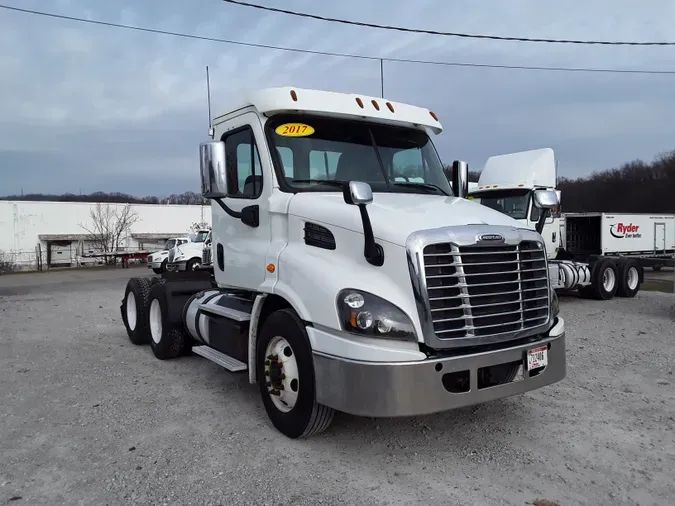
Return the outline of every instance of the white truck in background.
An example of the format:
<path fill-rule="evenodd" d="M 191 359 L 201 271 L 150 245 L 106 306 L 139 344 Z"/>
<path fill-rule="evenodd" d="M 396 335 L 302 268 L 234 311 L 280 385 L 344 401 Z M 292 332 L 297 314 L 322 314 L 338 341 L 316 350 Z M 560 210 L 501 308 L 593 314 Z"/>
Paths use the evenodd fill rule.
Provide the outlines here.
<path fill-rule="evenodd" d="M 550 286 L 542 236 L 508 216 L 466 200 L 468 167 L 464 162 L 453 162 L 454 197 L 430 135 L 443 131 L 436 115 L 427 109 L 367 96 L 286 87 L 254 91 L 240 106 L 214 119 L 209 141 L 200 145 L 202 194 L 211 201 L 212 270 L 165 272 L 159 277 L 130 278 L 120 308 L 129 339 L 136 344 L 149 343 L 157 359 L 171 359 L 192 351 L 232 372 L 247 371 L 249 382 L 258 385 L 266 413 L 278 431 L 290 438 L 306 437 L 327 429 L 336 411 L 375 418 L 428 414 L 515 395 L 558 382 L 566 376 L 565 331 L 555 292 Z M 547 210 L 557 205 L 557 194 L 545 190 L 534 193 L 537 205 Z"/>
<path fill-rule="evenodd" d="M 478 187 L 471 192 L 468 198 L 508 215 L 525 225 L 540 232 L 545 240 L 552 286 L 558 290 L 578 290 L 582 296 L 606 300 L 615 296 L 632 297 L 636 295 L 644 278 L 643 261 L 656 258 L 669 259 L 675 254 L 675 215 L 655 215 L 600 213 L 561 213 L 559 207 L 544 218 L 533 203 L 533 192 L 540 190 L 557 191 L 560 200 L 560 190 L 556 189 L 557 181 L 557 162 L 552 148 L 544 148 L 495 156 L 488 159 L 480 176 Z"/>
<path fill-rule="evenodd" d="M 168 252 L 166 269 L 169 271 L 187 271 L 199 269 L 202 264 L 202 258 L 205 242 L 211 231 L 210 227 L 197 230 L 189 236 L 190 240 L 177 245 Z"/>
<path fill-rule="evenodd" d="M 164 245 L 163 249 L 152 253 L 147 258 L 147 267 L 153 270 L 156 274 L 160 274 L 165 271 L 166 271 L 168 262 L 169 251 L 178 245 L 186 243 L 190 241 L 190 239 L 187 235 L 183 237 L 177 237 L 168 239 Z"/>

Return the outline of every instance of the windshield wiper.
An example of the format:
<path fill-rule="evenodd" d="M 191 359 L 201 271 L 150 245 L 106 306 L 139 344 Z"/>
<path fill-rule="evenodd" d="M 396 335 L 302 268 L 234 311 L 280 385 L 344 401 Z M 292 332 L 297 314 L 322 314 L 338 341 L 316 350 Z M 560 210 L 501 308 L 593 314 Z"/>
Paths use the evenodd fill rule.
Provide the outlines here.
<path fill-rule="evenodd" d="M 345 182 L 338 180 L 331 180 L 309 179 L 293 179 L 290 183 L 314 183 L 327 185 L 342 188 L 344 188 Z"/>
<path fill-rule="evenodd" d="M 430 192 L 435 193 L 439 192 L 444 195 L 450 195 L 443 190 L 443 189 L 436 185 L 431 183 L 409 182 L 394 182 L 393 184 L 396 186 L 405 186 L 423 189 L 429 190 Z"/>

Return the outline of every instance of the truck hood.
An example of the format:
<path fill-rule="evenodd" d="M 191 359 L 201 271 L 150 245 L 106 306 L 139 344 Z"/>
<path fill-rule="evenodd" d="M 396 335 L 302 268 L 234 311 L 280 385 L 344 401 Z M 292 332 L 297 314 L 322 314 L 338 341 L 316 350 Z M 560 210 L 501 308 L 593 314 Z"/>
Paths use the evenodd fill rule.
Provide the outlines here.
<path fill-rule="evenodd" d="M 482 205 L 462 198 L 433 195 L 392 193 L 373 193 L 373 203 L 367 206 L 375 238 L 402 246 L 411 233 L 420 230 L 471 224 L 488 224 L 524 228 L 522 224 L 506 215 Z M 323 223 L 361 233 L 363 228 L 358 207 L 346 204 L 341 193 L 306 193 L 295 194 L 290 203 L 289 214 L 311 221 Z"/>

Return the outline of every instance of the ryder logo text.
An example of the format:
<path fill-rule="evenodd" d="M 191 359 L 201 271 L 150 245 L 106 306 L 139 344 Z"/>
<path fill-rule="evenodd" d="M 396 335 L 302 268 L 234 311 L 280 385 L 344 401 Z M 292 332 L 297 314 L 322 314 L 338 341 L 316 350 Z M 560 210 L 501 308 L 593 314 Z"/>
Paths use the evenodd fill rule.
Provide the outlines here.
<path fill-rule="evenodd" d="M 625 224 L 620 222 L 616 224 L 610 225 L 610 233 L 613 237 L 618 238 L 640 238 L 641 234 L 639 231 L 639 225 L 635 225 L 631 223 Z"/>

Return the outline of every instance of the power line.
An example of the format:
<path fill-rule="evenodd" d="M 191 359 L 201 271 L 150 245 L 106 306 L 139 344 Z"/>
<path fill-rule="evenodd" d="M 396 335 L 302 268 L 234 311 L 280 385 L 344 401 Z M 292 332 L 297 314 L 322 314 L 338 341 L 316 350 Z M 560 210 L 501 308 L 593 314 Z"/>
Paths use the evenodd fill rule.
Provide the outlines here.
<path fill-rule="evenodd" d="M 675 75 L 675 70 L 611 69 L 607 68 L 563 67 L 508 65 L 438 61 L 375 56 L 313 50 L 239 41 L 149 28 L 88 19 L 14 7 L 0 4 L 0 9 L 14 11 L 34 15 L 96 25 L 105 26 L 155 34 L 166 35 L 190 39 L 282 51 L 345 58 L 351 58 L 382 62 L 422 64 L 451 67 L 464 67 L 521 70 L 571 72 L 584 72 L 630 74 Z"/>
<path fill-rule="evenodd" d="M 579 40 L 513 37 L 479 34 L 471 34 L 455 32 L 446 32 L 422 29 L 416 29 L 404 27 L 361 22 L 323 16 L 261 5 L 238 0 L 221 0 L 227 3 L 278 13 L 336 23 L 365 27 L 404 32 L 456 37 L 465 38 L 525 42 L 571 44 L 594 45 L 650 46 L 675 46 L 675 42 L 651 42 L 617 41 Z"/>

